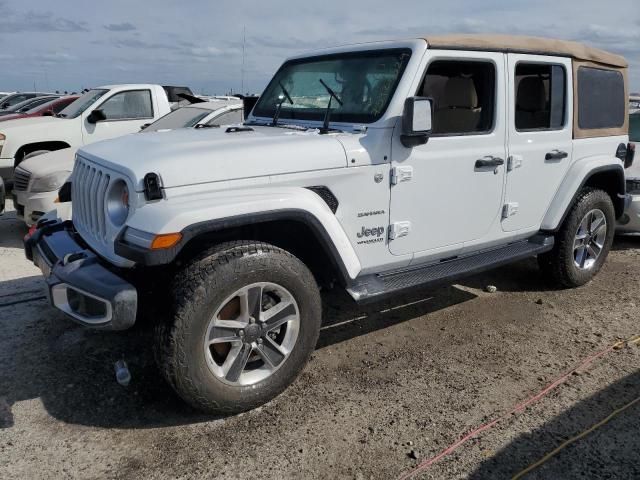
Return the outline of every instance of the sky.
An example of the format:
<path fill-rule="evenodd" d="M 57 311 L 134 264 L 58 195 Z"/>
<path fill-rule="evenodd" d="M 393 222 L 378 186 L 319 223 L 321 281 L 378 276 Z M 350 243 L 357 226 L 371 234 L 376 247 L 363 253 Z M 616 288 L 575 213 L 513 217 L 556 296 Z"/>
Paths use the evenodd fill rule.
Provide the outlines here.
<path fill-rule="evenodd" d="M 0 0 L 0 91 L 24 90 L 73 90 L 115 83 L 154 83 L 190 86 L 195 93 L 223 94 L 232 90 L 259 93 L 285 58 L 294 53 L 324 47 L 366 41 L 414 37 L 431 33 L 500 33 L 536 35 L 574 40 L 624 55 L 630 63 L 631 91 L 640 91 L 640 11 L 635 0 L 377 0 L 267 1 L 237 0 L 226 1 L 110 0 Z"/>

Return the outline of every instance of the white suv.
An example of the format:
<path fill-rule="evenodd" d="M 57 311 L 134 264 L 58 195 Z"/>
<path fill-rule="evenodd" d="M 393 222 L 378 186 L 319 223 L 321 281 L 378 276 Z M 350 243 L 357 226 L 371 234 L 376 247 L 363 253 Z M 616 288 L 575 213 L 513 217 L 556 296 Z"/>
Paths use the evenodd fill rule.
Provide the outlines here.
<path fill-rule="evenodd" d="M 129 136 L 80 148 L 72 178 L 73 222 L 42 221 L 25 243 L 26 255 L 44 271 L 53 305 L 86 326 L 124 330 L 134 324 L 140 311 L 158 310 L 156 354 L 167 380 L 188 403 L 208 412 L 235 412 L 261 405 L 285 389 L 303 368 L 315 346 L 322 320 L 319 284 L 331 285 L 336 279 L 357 302 L 369 301 L 410 288 L 431 285 L 536 255 L 547 279 L 562 287 L 576 287 L 589 281 L 599 271 L 611 247 L 616 219 L 626 206 L 623 160 L 627 159 L 627 64 L 624 58 L 574 43 L 534 38 L 490 36 L 448 36 L 355 45 L 318 51 L 288 59 L 277 72 L 243 125 L 219 129 L 193 129 Z"/>

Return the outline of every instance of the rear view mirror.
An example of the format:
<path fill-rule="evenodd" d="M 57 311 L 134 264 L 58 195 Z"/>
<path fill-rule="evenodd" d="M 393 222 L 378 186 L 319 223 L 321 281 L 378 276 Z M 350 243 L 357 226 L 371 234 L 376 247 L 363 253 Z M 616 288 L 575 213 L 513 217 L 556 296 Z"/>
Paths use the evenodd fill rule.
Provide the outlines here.
<path fill-rule="evenodd" d="M 432 130 L 432 99 L 424 97 L 408 97 L 405 102 L 402 123 L 402 131 L 401 140 L 404 146 L 408 148 L 427 143 L 430 134 Z"/>
<path fill-rule="evenodd" d="M 96 109 L 91 112 L 87 117 L 87 122 L 91 124 L 94 124 L 100 121 L 106 120 L 106 116 L 102 110 L 98 109 Z"/>

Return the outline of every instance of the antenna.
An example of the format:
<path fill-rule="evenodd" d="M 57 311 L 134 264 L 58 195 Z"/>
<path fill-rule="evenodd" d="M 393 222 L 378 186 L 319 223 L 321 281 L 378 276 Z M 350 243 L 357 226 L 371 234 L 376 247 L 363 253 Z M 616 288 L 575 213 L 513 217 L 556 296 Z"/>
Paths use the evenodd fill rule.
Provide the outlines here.
<path fill-rule="evenodd" d="M 241 94 L 244 94 L 245 90 L 244 82 L 245 76 L 245 55 L 246 33 L 246 26 L 247 25 L 243 26 L 243 34 L 242 55 L 241 80 Z"/>

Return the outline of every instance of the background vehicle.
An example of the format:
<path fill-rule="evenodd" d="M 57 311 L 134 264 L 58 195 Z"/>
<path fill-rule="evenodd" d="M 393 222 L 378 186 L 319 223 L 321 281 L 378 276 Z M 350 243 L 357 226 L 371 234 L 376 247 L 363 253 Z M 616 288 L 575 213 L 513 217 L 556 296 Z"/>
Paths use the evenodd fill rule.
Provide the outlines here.
<path fill-rule="evenodd" d="M 0 121 L 15 120 L 13 119 L 46 116 L 54 116 L 57 114 L 78 98 L 78 96 L 64 96 L 66 97 L 54 98 L 42 104 L 36 106 L 30 105 L 27 106 L 28 110 L 11 113 L 7 113 L 6 115 L 0 115 Z"/>
<path fill-rule="evenodd" d="M 0 111 L 4 110 L 16 104 L 24 101 L 30 99 L 41 96 L 49 96 L 53 95 L 52 93 L 36 92 L 20 92 L 6 95 L 0 102 Z"/>
<path fill-rule="evenodd" d="M 5 207 L 6 195 L 6 191 L 4 182 L 1 176 L 0 179 L 0 214 L 4 213 Z"/>
<path fill-rule="evenodd" d="M 135 323 L 137 312 L 152 307 L 158 314 L 155 351 L 165 378 L 186 401 L 207 412 L 237 412 L 258 406 L 282 392 L 300 373 L 316 345 L 322 319 L 319 285 L 341 284 L 355 301 L 366 302 L 410 288 L 436 285 L 535 255 L 548 282 L 563 288 L 582 286 L 598 273 L 612 244 L 615 222 L 624 211 L 624 162 L 628 155 L 627 62 L 621 57 L 570 42 L 524 37 L 463 35 L 435 37 L 340 47 L 292 57 L 277 71 L 241 128 L 187 129 L 128 136 L 79 148 L 72 181 L 73 222 L 39 225 L 25 241 L 25 253 L 45 274 L 53 305 L 83 325 L 107 329 L 126 329 Z"/>
<path fill-rule="evenodd" d="M 18 115 L 23 114 L 27 112 L 32 109 L 56 99 L 60 97 L 56 96 L 42 96 L 26 100 L 0 111 L 0 119 L 5 116 Z"/>
<path fill-rule="evenodd" d="M 240 99 L 232 97 L 224 100 L 214 100 L 185 106 L 173 111 L 161 118 L 143 128 L 143 132 L 153 132 L 163 130 L 172 130 L 178 128 L 185 128 L 203 126 L 213 127 L 232 124 L 242 123 L 244 119 L 243 114 L 243 105 Z"/>
<path fill-rule="evenodd" d="M 0 174 L 9 182 L 13 180 L 13 169 L 23 160 L 28 157 L 64 148 L 75 147 L 139 131 L 143 124 L 156 120 L 170 111 L 170 106 L 164 88 L 158 85 L 146 84 L 131 84 L 129 85 L 113 85 L 95 88 L 85 93 L 54 117 L 26 118 L 0 124 Z"/>
<path fill-rule="evenodd" d="M 626 184 L 626 190 L 629 200 L 625 213 L 622 218 L 618 220 L 617 231 L 620 233 L 640 233 L 640 163 L 636 161 L 631 167 L 625 170 Z M 632 97 L 630 104 L 629 127 L 629 140 L 637 145 L 640 140 L 640 109 L 636 107 L 640 99 Z"/>
<path fill-rule="evenodd" d="M 69 178 L 74 165 L 76 148 L 68 148 L 32 157 L 25 160 L 17 167 L 14 174 L 13 197 L 18 218 L 23 218 L 26 224 L 30 226 L 37 222 L 45 213 L 55 210 L 57 217 L 64 220 L 71 219 L 72 206 L 70 202 L 58 202 L 58 190 Z M 237 97 L 226 100 L 204 102 L 180 108 L 171 112 L 144 128 L 141 132 L 166 131 L 178 128 L 199 127 L 213 127 L 230 124 L 237 124 L 243 121 L 242 109 L 243 105 Z"/>

